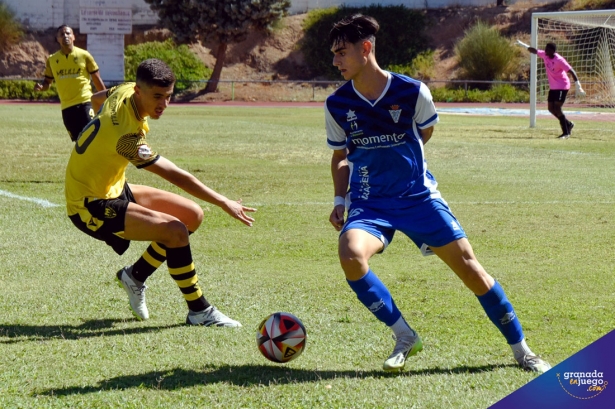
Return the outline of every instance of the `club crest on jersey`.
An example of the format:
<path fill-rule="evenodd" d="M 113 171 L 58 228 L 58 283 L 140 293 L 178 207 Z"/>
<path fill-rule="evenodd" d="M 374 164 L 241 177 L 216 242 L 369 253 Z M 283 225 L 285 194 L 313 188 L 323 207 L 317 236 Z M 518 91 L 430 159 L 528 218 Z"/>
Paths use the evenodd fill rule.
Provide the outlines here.
<path fill-rule="evenodd" d="M 151 149 L 146 145 L 141 145 L 140 147 L 139 145 L 138 151 L 137 153 L 140 159 L 146 160 L 150 158 L 152 154 Z"/>
<path fill-rule="evenodd" d="M 78 64 L 78 58 L 76 55 L 74 58 L 73 56 L 73 60 L 75 64 Z"/>
<path fill-rule="evenodd" d="M 346 113 L 347 117 L 347 122 L 349 122 L 356 121 L 357 119 L 357 115 L 356 117 L 355 111 L 353 111 L 349 109 L 350 110 Z"/>
<path fill-rule="evenodd" d="M 389 111 L 390 114 L 394 122 L 394 123 L 398 123 L 400 117 L 401 111 L 401 110 L 398 105 L 392 105 L 390 110 Z"/>

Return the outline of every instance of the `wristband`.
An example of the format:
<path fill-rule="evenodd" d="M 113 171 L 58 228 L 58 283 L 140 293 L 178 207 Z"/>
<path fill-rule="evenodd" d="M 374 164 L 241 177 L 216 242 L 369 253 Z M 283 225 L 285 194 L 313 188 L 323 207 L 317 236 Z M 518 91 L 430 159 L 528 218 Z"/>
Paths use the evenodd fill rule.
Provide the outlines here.
<path fill-rule="evenodd" d="M 580 81 L 576 80 L 578 81 L 575 81 L 575 86 L 578 88 L 582 88 Z"/>
<path fill-rule="evenodd" d="M 341 205 L 345 206 L 346 202 L 345 198 L 341 196 L 335 196 L 334 199 L 334 207 Z"/>

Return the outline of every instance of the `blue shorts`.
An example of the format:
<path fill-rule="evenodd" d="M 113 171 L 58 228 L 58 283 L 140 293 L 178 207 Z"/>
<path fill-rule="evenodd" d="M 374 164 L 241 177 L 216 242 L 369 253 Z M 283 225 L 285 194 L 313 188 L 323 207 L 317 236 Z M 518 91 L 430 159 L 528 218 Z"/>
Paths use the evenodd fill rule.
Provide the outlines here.
<path fill-rule="evenodd" d="M 399 230 L 410 238 L 422 252 L 425 256 L 429 254 L 428 247 L 440 247 L 459 239 L 468 237 L 444 200 L 439 199 L 429 199 L 408 208 L 388 210 L 362 207 L 360 203 L 352 204 L 348 211 L 348 217 L 340 235 L 351 229 L 358 229 L 368 232 L 382 241 L 385 248 L 392 242 L 395 232 Z"/>

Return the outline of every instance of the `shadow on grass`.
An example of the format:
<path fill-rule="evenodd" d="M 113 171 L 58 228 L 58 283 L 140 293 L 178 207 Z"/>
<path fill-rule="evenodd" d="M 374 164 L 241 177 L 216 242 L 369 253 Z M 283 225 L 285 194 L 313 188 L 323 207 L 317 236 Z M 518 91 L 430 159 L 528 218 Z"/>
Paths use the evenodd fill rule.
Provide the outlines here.
<path fill-rule="evenodd" d="M 399 374 L 382 372 L 382 370 L 363 371 L 333 370 L 317 370 L 295 369 L 281 366 L 265 365 L 226 365 L 220 366 L 208 365 L 202 371 L 188 370 L 178 368 L 162 372 L 151 372 L 140 374 L 115 377 L 90 386 L 76 386 L 57 389 L 50 389 L 37 392 L 31 395 L 36 396 L 63 396 L 96 393 L 107 390 L 124 390 L 133 388 L 163 390 L 169 391 L 210 384 L 221 383 L 244 387 L 282 385 L 289 384 L 315 382 L 339 378 L 350 379 L 383 378 L 446 374 L 467 374 L 487 372 L 508 367 L 517 367 L 515 364 L 503 365 L 461 366 L 454 368 L 434 368 L 403 372 Z"/>
<path fill-rule="evenodd" d="M 178 327 L 186 324 L 178 324 L 162 326 L 148 326 L 132 328 L 114 328 L 116 323 L 123 323 L 128 320 L 123 319 L 104 319 L 100 320 L 89 320 L 80 325 L 52 325 L 46 326 L 16 325 L 4 324 L 0 325 L 0 338 L 9 338 L 9 340 L 0 340 L 0 344 L 9 344 L 30 341 L 53 340 L 59 339 L 74 340 L 85 338 L 104 336 L 125 335 L 153 332 L 163 329 Z"/>

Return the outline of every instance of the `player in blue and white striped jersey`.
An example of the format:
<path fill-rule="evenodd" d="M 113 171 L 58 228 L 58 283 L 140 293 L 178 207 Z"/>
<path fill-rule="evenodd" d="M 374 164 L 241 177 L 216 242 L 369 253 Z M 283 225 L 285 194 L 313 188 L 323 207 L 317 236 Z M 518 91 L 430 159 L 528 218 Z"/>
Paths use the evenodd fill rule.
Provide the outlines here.
<path fill-rule="evenodd" d="M 340 232 L 338 253 L 347 281 L 359 300 L 381 321 L 391 328 L 396 339 L 394 350 L 382 367 L 388 371 L 401 371 L 407 358 L 423 349 L 421 338 L 406 322 L 387 288 L 370 268 L 369 261 L 372 256 L 385 250 L 392 240 L 396 231 L 404 233 L 414 242 L 424 255 L 435 254 L 447 264 L 476 296 L 490 319 L 505 337 L 518 363 L 525 369 L 541 373 L 549 369 L 550 365 L 532 352 L 527 346 L 521 325 L 500 284 L 487 273 L 478 261 L 463 229 L 439 193 L 436 180 L 427 169 L 424 146 L 431 137 L 438 118 L 429 89 L 421 82 L 402 75 L 385 71 L 379 67 L 375 57 L 375 35 L 380 28 L 375 19 L 358 14 L 334 23 L 329 38 L 334 64 L 347 82 L 327 98 L 325 105 L 327 144 L 333 150 L 331 167 L 335 196 L 330 222 Z M 349 214 L 345 220 L 346 206 Z"/>

